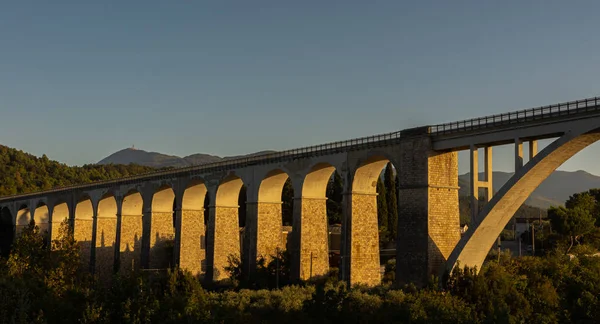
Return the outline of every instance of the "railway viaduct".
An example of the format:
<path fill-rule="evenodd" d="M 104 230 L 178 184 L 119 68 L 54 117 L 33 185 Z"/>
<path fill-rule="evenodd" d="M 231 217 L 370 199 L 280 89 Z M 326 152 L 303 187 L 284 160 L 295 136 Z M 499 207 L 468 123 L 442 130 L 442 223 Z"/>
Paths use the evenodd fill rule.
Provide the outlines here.
<path fill-rule="evenodd" d="M 340 276 L 352 284 L 380 284 L 376 181 L 388 161 L 394 165 L 399 179 L 398 206 L 397 281 L 423 284 L 431 274 L 437 274 L 458 264 L 479 267 L 501 231 L 532 191 L 560 165 L 582 149 L 600 139 L 600 98 L 590 98 L 576 101 L 444 124 L 416 128 L 368 137 L 118 179 L 0 198 L 0 240 L 10 243 L 22 228 L 32 221 L 51 239 L 57 236 L 59 224 L 67 219 L 82 252 L 82 261 L 101 278 L 117 271 L 125 272 L 137 269 L 158 269 L 176 266 L 204 276 L 212 281 L 226 278 L 227 257 L 231 255 L 241 256 L 252 273 L 258 257 L 272 255 L 281 246 L 282 208 L 281 195 L 284 184 L 289 178 L 294 189 L 293 227 L 290 245 L 292 278 L 303 279 L 323 275 L 328 271 L 328 243 L 325 187 L 335 170 L 344 178 L 341 266 Z M 480 189 L 488 189 L 485 207 L 473 214 L 471 228 L 461 237 L 459 228 L 458 183 L 458 152 L 469 149 L 471 160 L 471 193 L 473 204 L 477 204 Z M 515 148 L 515 175 L 496 193 L 492 193 L 492 146 L 512 144 Z M 243 184 L 247 189 L 247 215 L 241 252 L 238 197 Z M 551 144 L 538 152 L 537 139 L 556 138 Z M 479 152 L 484 153 L 483 179 L 479 178 Z M 529 142 L 529 160 L 524 164 L 523 142 Z M 205 205 L 208 217 L 205 223 Z"/>

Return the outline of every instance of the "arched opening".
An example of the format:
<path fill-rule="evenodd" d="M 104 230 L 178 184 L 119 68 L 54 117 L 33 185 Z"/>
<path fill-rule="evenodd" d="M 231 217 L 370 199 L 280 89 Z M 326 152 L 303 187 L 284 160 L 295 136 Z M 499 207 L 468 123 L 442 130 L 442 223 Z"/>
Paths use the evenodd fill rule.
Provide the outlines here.
<path fill-rule="evenodd" d="M 151 269 L 165 269 L 171 267 L 173 263 L 173 253 L 175 230 L 175 214 L 174 210 L 175 204 L 175 194 L 173 190 L 170 186 L 161 186 L 154 194 L 152 200 L 152 206 L 150 246 L 150 255 L 149 264 Z"/>
<path fill-rule="evenodd" d="M 117 205 L 116 200 L 113 194 L 107 194 L 100 200 L 98 204 L 96 232 L 95 253 L 95 273 L 102 279 L 108 278 L 114 270 L 115 249 L 117 228 Z"/>
<path fill-rule="evenodd" d="M 573 156 L 588 146 L 600 140 L 600 129 L 592 129 L 598 125 L 594 122 L 591 126 L 575 128 L 547 146 L 526 164 L 520 167 L 483 208 L 479 215 L 480 222 L 468 229 L 448 258 L 446 270 L 450 270 L 458 263 L 462 266 L 476 267 L 480 269 L 493 243 L 518 209 L 538 186 L 560 166 Z"/>
<path fill-rule="evenodd" d="M 66 202 L 62 202 L 55 205 L 52 211 L 51 216 L 51 224 L 50 229 L 51 235 L 51 239 L 54 240 L 58 239 L 62 234 L 66 235 L 68 233 L 61 233 L 61 231 L 68 231 L 67 223 L 63 229 L 62 225 L 69 219 L 69 207 Z"/>
<path fill-rule="evenodd" d="M 12 213 L 10 211 L 7 207 L 3 207 L 5 208 L 0 209 L 0 257 L 8 257 L 11 249 L 14 238 L 14 226 Z"/>
<path fill-rule="evenodd" d="M 139 269 L 141 253 L 141 245 L 143 226 L 142 218 L 143 216 L 143 199 L 141 194 L 136 191 L 130 191 L 124 196 L 122 204 L 120 231 L 119 258 L 118 260 L 119 264 L 118 268 L 121 273 L 125 273 Z"/>
<path fill-rule="evenodd" d="M 286 183 L 291 187 L 288 174 L 279 169 L 276 169 L 269 172 L 259 184 L 257 201 L 251 207 L 256 216 L 248 220 L 245 232 L 247 240 L 244 244 L 248 244 L 249 248 L 247 251 L 251 269 L 255 267 L 255 263 L 257 259 L 263 259 L 267 265 L 273 256 L 283 252 L 286 248 L 282 233 L 284 221 L 284 216 L 288 219 L 288 225 L 291 225 L 291 214 L 284 215 L 282 201 L 284 188 Z M 293 201 L 293 197 L 286 197 L 286 200 L 291 199 Z M 289 190 L 285 193 L 289 194 Z"/>
<path fill-rule="evenodd" d="M 352 190 L 350 201 L 350 218 L 345 225 L 347 236 L 346 246 L 348 259 L 345 264 L 344 279 L 349 280 L 351 284 L 361 283 L 369 285 L 381 284 L 380 265 L 380 228 L 386 237 L 381 246 L 387 250 L 390 259 L 395 253 L 394 244 L 396 237 L 398 212 L 396 176 L 395 167 L 385 156 L 373 156 L 360 164 L 353 175 Z M 384 208 L 388 209 L 384 212 L 379 212 L 378 208 Z"/>
<path fill-rule="evenodd" d="M 80 249 L 82 266 L 90 266 L 91 256 L 93 229 L 93 221 L 94 213 L 91 199 L 87 197 L 77 203 L 75 209 L 74 232 L 74 238 Z"/>
<path fill-rule="evenodd" d="M 329 222 L 327 212 L 327 191 L 330 180 L 334 174 L 336 168 L 331 165 L 326 163 L 321 163 L 312 167 L 304 179 L 300 200 L 295 202 L 301 205 L 296 207 L 300 212 L 300 217 L 295 219 L 294 229 L 294 245 L 299 246 L 299 251 L 292 251 L 292 277 L 303 279 L 308 279 L 312 277 L 325 275 L 329 270 L 329 232 L 328 228 Z"/>
<path fill-rule="evenodd" d="M 206 255 L 205 235 L 206 230 L 205 223 L 205 206 L 207 194 L 207 188 L 203 181 L 199 180 L 194 180 L 189 184 L 185 190 L 182 198 L 182 202 L 179 255 L 179 265 L 181 268 L 189 271 L 195 275 L 205 271 L 206 263 L 205 259 Z"/>
<path fill-rule="evenodd" d="M 228 266 L 228 259 L 230 256 L 236 258 L 240 258 L 240 214 L 240 209 L 246 207 L 239 205 L 241 199 L 240 195 L 243 185 L 243 181 L 238 177 L 234 175 L 230 175 L 222 180 L 217 189 L 214 209 L 211 213 L 209 219 L 209 244 L 210 248 L 208 252 L 209 267 L 207 272 L 214 280 L 218 280 L 227 278 L 227 273 L 224 268 Z"/>
<path fill-rule="evenodd" d="M 40 202 L 35 210 L 34 217 L 34 221 L 35 225 L 39 228 L 40 233 L 47 241 L 49 235 L 50 227 L 50 219 L 49 210 L 46 204 Z"/>
<path fill-rule="evenodd" d="M 16 225 L 16 234 L 19 235 L 30 223 L 32 219 L 30 210 L 28 206 L 26 205 L 20 205 L 18 212 L 17 210 Z"/>

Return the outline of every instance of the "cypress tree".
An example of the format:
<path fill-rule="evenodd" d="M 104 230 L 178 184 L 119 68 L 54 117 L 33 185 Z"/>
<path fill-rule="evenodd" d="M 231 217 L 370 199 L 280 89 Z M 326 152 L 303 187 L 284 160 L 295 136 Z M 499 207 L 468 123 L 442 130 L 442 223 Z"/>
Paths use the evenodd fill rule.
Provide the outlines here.
<path fill-rule="evenodd" d="M 398 215 L 397 196 L 396 179 L 393 168 L 391 162 L 388 162 L 385 172 L 385 179 L 384 181 L 387 197 L 388 223 L 388 229 L 392 239 L 396 239 L 397 229 Z"/>
<path fill-rule="evenodd" d="M 388 212 L 386 189 L 381 177 L 378 177 L 377 186 L 377 194 L 378 192 L 377 201 L 377 208 L 379 231 L 382 235 L 380 236 L 385 236 L 389 233 L 388 228 L 388 216 L 389 216 Z"/>
<path fill-rule="evenodd" d="M 341 223 L 342 219 L 342 210 L 343 188 L 342 178 L 337 171 L 335 171 L 329 181 L 327 186 L 326 193 L 327 200 L 326 205 L 327 210 L 328 224 L 334 224 Z"/>

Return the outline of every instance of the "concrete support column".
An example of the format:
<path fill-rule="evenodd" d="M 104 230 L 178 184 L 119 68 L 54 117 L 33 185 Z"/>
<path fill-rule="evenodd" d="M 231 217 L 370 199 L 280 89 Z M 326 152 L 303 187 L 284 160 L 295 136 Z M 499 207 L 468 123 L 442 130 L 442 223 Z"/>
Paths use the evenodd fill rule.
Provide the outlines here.
<path fill-rule="evenodd" d="M 176 262 L 181 269 L 189 271 L 194 275 L 198 275 L 202 272 L 201 265 L 205 257 L 205 251 L 202 247 L 202 239 L 205 235 L 204 220 L 204 209 L 196 210 L 180 209 L 176 211 L 176 236 L 174 253 Z"/>
<path fill-rule="evenodd" d="M 538 152 L 538 144 L 537 140 L 533 140 L 529 141 L 529 160 L 530 160 L 536 156 Z"/>
<path fill-rule="evenodd" d="M 149 254 L 149 269 L 165 269 L 171 267 L 173 264 L 174 230 L 174 216 L 172 211 L 152 211 L 150 221 Z"/>
<path fill-rule="evenodd" d="M 377 193 L 350 192 L 345 194 L 344 199 L 348 205 L 343 219 L 342 230 L 346 234 L 344 238 L 345 240 L 343 247 L 344 264 L 342 277 L 349 281 L 351 285 L 357 284 L 376 285 L 381 284 L 379 245 L 379 238 L 377 210 Z"/>
<path fill-rule="evenodd" d="M 523 149 L 522 140 L 516 137 L 515 142 L 515 172 L 522 168 L 524 163 L 523 158 Z"/>
<path fill-rule="evenodd" d="M 207 249 L 206 253 L 207 259 L 207 274 L 206 278 L 209 280 L 220 280 L 228 278 L 228 274 L 225 269 L 228 265 L 228 256 L 240 257 L 240 232 L 238 214 L 239 206 L 209 206 L 209 216 L 207 238 Z"/>
<path fill-rule="evenodd" d="M 292 265 L 291 274 L 293 279 L 307 280 L 313 277 L 325 275 L 329 270 L 329 260 L 328 231 L 326 198 L 299 197 L 294 199 L 294 214 L 291 250 L 292 259 L 291 261 Z"/>
<path fill-rule="evenodd" d="M 493 194 L 493 158 L 492 147 L 490 146 L 484 148 L 484 180 L 479 180 L 478 149 L 475 145 L 471 145 L 470 152 L 471 161 L 470 184 L 471 206 L 471 224 L 474 225 L 482 221 L 478 218 L 479 210 L 479 189 L 482 188 L 486 189 L 485 201 L 489 202 Z"/>
<path fill-rule="evenodd" d="M 399 210 L 396 267 L 396 280 L 397 284 L 413 283 L 419 286 L 425 285 L 430 275 L 439 275 L 444 266 L 446 260 L 460 239 L 458 195 L 458 152 L 437 152 L 433 151 L 427 127 L 410 131 L 403 135 L 400 144 L 399 187 Z"/>
<path fill-rule="evenodd" d="M 247 202 L 247 206 L 246 225 L 244 231 L 244 251 L 243 255 L 249 271 L 251 273 L 255 270 L 258 259 L 264 258 L 266 265 L 273 259 L 270 257 L 276 255 L 278 248 L 283 250 L 282 241 L 282 201 L 277 202 Z"/>
<path fill-rule="evenodd" d="M 126 274 L 140 269 L 142 262 L 142 249 L 143 227 L 143 215 L 129 215 L 121 214 L 118 218 L 120 221 L 120 235 L 118 236 L 119 256 L 119 273 Z"/>

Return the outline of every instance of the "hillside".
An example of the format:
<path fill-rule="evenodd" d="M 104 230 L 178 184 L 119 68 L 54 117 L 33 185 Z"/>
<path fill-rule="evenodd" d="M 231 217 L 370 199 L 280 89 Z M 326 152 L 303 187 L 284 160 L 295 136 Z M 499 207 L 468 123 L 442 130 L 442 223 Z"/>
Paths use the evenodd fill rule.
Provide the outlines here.
<path fill-rule="evenodd" d="M 149 152 L 142 150 L 130 148 L 127 148 L 112 154 L 97 163 L 101 165 L 112 164 L 130 164 L 130 163 L 157 168 L 162 167 L 184 167 L 194 165 L 198 165 L 222 161 L 225 160 L 260 155 L 274 152 L 276 151 L 265 151 L 244 155 L 226 157 L 222 157 L 206 154 L 199 153 L 183 157 L 168 155 L 155 152 Z"/>
<path fill-rule="evenodd" d="M 72 167 L 49 159 L 45 156 L 39 157 L 15 149 L 0 145 L 0 196 L 19 194 L 50 189 L 56 187 L 113 179 L 154 171 L 151 167 L 136 165 L 85 165 L 81 167 Z"/>
<path fill-rule="evenodd" d="M 538 187 L 526 201 L 525 204 L 536 207 L 544 208 L 561 205 L 574 193 L 586 191 L 593 188 L 600 188 L 600 177 L 596 176 L 584 171 L 577 171 L 573 172 L 563 171 L 555 171 Z M 493 182 L 494 191 L 498 191 L 502 186 L 514 174 L 507 172 L 493 172 Z M 459 195 L 464 196 L 468 196 L 470 190 L 469 173 L 459 176 L 459 184 L 460 188 Z"/>

